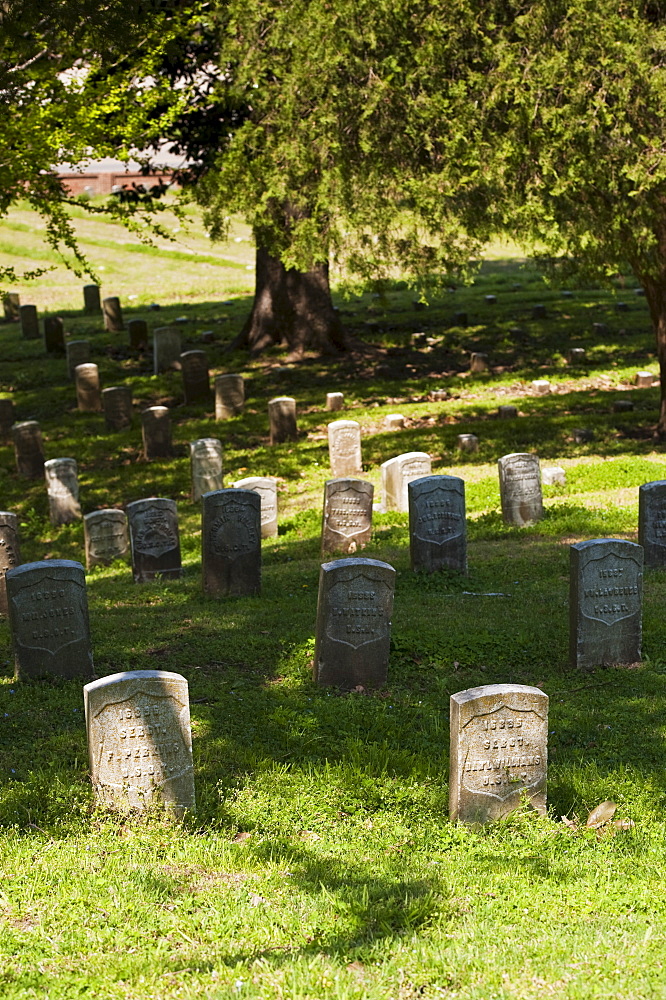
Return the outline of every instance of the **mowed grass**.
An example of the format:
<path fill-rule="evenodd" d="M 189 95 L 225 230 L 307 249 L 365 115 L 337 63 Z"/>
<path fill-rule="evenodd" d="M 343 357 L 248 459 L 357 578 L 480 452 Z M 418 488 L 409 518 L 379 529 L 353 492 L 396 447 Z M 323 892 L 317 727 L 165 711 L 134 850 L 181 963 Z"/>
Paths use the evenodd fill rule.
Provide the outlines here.
<path fill-rule="evenodd" d="M 224 263 L 195 262 L 168 255 L 166 243 L 149 252 L 122 249 L 129 236 L 104 221 L 79 223 L 94 266 L 103 265 L 103 294 L 120 294 L 126 318 L 144 317 L 153 329 L 181 317 L 184 347 L 199 347 L 201 331 L 214 329 L 215 341 L 206 346 L 212 373 L 239 371 L 247 378 L 247 409 L 231 421 L 215 422 L 212 404 L 184 406 L 179 372 L 152 376 L 150 357 L 130 353 L 126 333 L 105 334 L 98 318 L 80 315 L 80 281 L 59 269 L 20 290 L 22 300 L 62 315 L 71 338 L 88 337 L 104 385 L 132 384 L 137 415 L 132 429 L 111 435 L 100 415 L 79 413 L 63 359 L 46 357 L 40 341 L 22 341 L 16 324 L 0 327 L 1 390 L 14 397 L 18 418 L 41 421 L 47 457 L 76 457 L 84 512 L 157 494 L 178 500 L 185 575 L 182 581 L 135 586 L 125 564 L 92 570 L 87 579 L 97 675 L 129 669 L 170 669 L 186 676 L 190 689 L 198 811 L 177 825 L 159 814 L 118 816 L 96 808 L 90 785 L 80 683 L 14 682 L 9 629 L 0 622 L 0 994 L 15 998 L 295 998 L 427 998 L 648 998 L 666 996 L 666 824 L 665 820 L 666 582 L 662 571 L 645 576 L 644 663 L 579 674 L 567 666 L 568 545 L 604 535 L 636 539 L 638 486 L 666 476 L 666 458 L 652 440 L 659 390 L 630 388 L 636 369 L 657 370 L 645 302 L 629 288 L 571 288 L 572 298 L 546 285 L 535 268 L 495 247 L 474 283 L 435 296 L 425 309 L 403 283 L 338 301 L 345 323 L 364 348 L 338 361 L 289 360 L 277 352 L 255 359 L 227 351 L 251 301 L 251 243 L 210 246 L 195 216 L 189 246 Z M 409 567 L 407 514 L 376 514 L 368 556 L 388 561 L 398 570 L 388 686 L 373 694 L 316 689 L 311 680 L 323 482 L 329 477 L 324 400 L 335 389 L 345 393 L 345 415 L 361 422 L 365 475 L 380 492 L 379 464 L 400 451 L 428 450 L 435 470 L 465 479 L 469 520 L 469 577 L 413 575 Z M 540 685 L 550 696 L 549 816 L 540 819 L 526 809 L 482 831 L 448 823 L 449 695 L 466 687 L 506 681 Z M 206 435 L 223 441 L 226 485 L 253 473 L 279 478 L 280 534 L 264 543 L 262 597 L 213 601 L 200 594 L 200 509 L 190 501 L 189 442 Z M 83 559 L 82 525 L 52 528 L 43 483 L 17 479 L 10 443 L 0 445 L 0 507 L 19 513 L 24 561 L 53 557 Z M 567 487 L 545 487 L 546 517 L 528 529 L 507 528 L 500 519 L 496 459 L 526 449 L 567 470 Z M 158 401 L 172 407 L 174 458 L 147 464 L 141 456 L 139 410 Z M 269 448 L 266 400 L 282 393 L 297 398 L 299 441 Z M 0 243 L 32 265 L 42 251 L 24 211 L 0 227 Z M 618 804 L 617 818 L 635 823 L 626 832 L 585 829 L 588 811 L 607 798 Z M 469 375 L 470 351 L 489 353 L 491 371 Z M 404 431 L 383 431 L 384 416 L 397 410 L 407 418 Z M 565 361 L 568 346 L 585 346 L 586 362 L 573 370 Z M 528 385 L 534 377 L 551 379 L 553 394 L 536 398 Z M 477 434 L 478 453 L 458 452 L 457 434 Z M 521 416 L 509 421 L 495 417 L 498 404 L 515 403 Z M 636 403 L 631 413 L 613 412 L 619 399 Z M 450 399 L 432 402 L 431 389 L 447 388 Z M 547 305 L 547 319 L 531 318 L 537 303 Z M 464 310 L 468 326 L 453 321 Z"/>

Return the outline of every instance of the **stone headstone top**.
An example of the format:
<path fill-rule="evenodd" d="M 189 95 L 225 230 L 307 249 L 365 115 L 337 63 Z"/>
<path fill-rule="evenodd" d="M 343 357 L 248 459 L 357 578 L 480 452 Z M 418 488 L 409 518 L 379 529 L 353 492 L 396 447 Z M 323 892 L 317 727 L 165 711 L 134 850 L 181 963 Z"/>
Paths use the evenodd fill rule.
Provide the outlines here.
<path fill-rule="evenodd" d="M 479 440 L 477 436 L 469 433 L 457 435 L 457 446 L 459 450 L 467 452 L 474 452 L 478 451 L 479 445 Z"/>
<path fill-rule="evenodd" d="M 547 312 L 545 304 L 535 304 L 532 309 L 532 319 L 542 319 L 546 318 Z"/>
<path fill-rule="evenodd" d="M 387 431 L 395 431 L 403 429 L 405 426 L 405 418 L 402 414 L 396 413 L 386 414 L 384 418 L 384 426 Z"/>
<path fill-rule="evenodd" d="M 326 394 L 326 411 L 338 411 L 342 409 L 344 405 L 344 396 L 342 392 L 331 392 Z"/>
<path fill-rule="evenodd" d="M 167 370 L 180 360 L 181 350 L 181 338 L 179 330 L 174 327 L 160 327 L 153 330 L 153 371 L 156 375 Z"/>
<path fill-rule="evenodd" d="M 562 467 L 556 466 L 546 467 L 541 469 L 541 473 L 542 483 L 545 485 L 557 485 L 566 486 L 566 472 Z"/>
<path fill-rule="evenodd" d="M 472 352 L 470 360 L 470 371 L 473 373 L 478 373 L 486 371 L 488 368 L 488 355 L 484 353 Z"/>
<path fill-rule="evenodd" d="M 322 556 L 340 552 L 351 555 L 369 543 L 371 537 L 374 488 L 371 484 L 362 480 L 342 477 L 329 480 L 325 483 L 322 528 Z"/>
<path fill-rule="evenodd" d="M 18 517 L 15 513 L 7 511 L 0 511 L 0 615 L 6 616 L 8 612 L 8 604 L 6 586 L 6 571 L 20 565 L 21 560 L 18 524 Z"/>
<path fill-rule="evenodd" d="M 86 340 L 71 340 L 66 342 L 66 359 L 68 374 L 70 379 L 74 380 L 76 367 L 82 364 L 88 363 L 90 359 L 90 343 Z"/>
<path fill-rule="evenodd" d="M 15 420 L 14 404 L 12 399 L 5 397 L 0 397 L 0 438 L 6 439 L 11 436 L 11 430 Z"/>
<path fill-rule="evenodd" d="M 63 321 L 60 317 L 52 316 L 48 316 L 44 318 L 44 342 L 46 353 L 65 354 L 65 334 Z"/>
<path fill-rule="evenodd" d="M 512 453 L 499 459 L 498 464 L 502 513 L 505 522 L 510 525 L 521 527 L 539 521 L 543 516 L 540 467 L 538 457 L 528 453 Z"/>
<path fill-rule="evenodd" d="M 12 431 L 18 475 L 30 479 L 41 479 L 44 474 L 44 455 L 41 429 L 38 421 L 25 421 L 13 424 Z"/>
<path fill-rule="evenodd" d="M 172 578 L 179 578 L 182 574 L 181 556 L 176 502 L 167 498 L 146 498 L 126 505 L 126 511 L 129 524 L 133 574 L 136 583 L 146 582 L 159 577 Z"/>
<path fill-rule="evenodd" d="M 192 499 L 197 503 L 205 493 L 223 489 L 223 455 L 221 442 L 214 438 L 202 438 L 190 443 L 190 451 L 192 486 Z"/>
<path fill-rule="evenodd" d="M 184 396 L 186 404 L 198 401 L 208 401 L 210 397 L 210 379 L 207 356 L 204 350 L 189 350 L 180 354 Z"/>
<path fill-rule="evenodd" d="M 430 457 L 427 453 L 414 451 L 402 454 L 386 461 L 381 466 L 383 500 L 384 510 L 408 511 L 408 496 L 407 489 L 408 483 L 415 479 L 430 475 L 432 470 Z"/>
<path fill-rule="evenodd" d="M 147 460 L 170 457 L 172 450 L 171 424 L 169 410 L 166 406 L 152 406 L 141 412 L 143 447 L 144 445 L 144 454 Z"/>
<path fill-rule="evenodd" d="M 8 292 L 3 297 L 3 304 L 4 318 L 6 322 L 17 322 L 20 318 L 20 297 L 18 293 L 14 293 Z"/>
<path fill-rule="evenodd" d="M 114 386 L 103 389 L 101 395 L 106 427 L 110 430 L 119 430 L 132 426 L 132 389 L 128 386 Z"/>
<path fill-rule="evenodd" d="M 441 475 L 421 477 L 408 484 L 411 566 L 414 571 L 432 572 L 446 568 L 463 574 L 467 572 L 465 490 L 464 481 L 458 477 Z"/>
<path fill-rule="evenodd" d="M 329 455 L 331 470 L 334 477 L 347 476 L 354 476 L 362 471 L 361 442 L 361 432 L 360 425 L 355 421 L 342 419 L 328 424 L 328 435 Z"/>
<path fill-rule="evenodd" d="M 636 387 L 651 387 L 655 378 L 652 373 L 648 371 L 638 371 L 635 375 L 634 380 Z"/>
<path fill-rule="evenodd" d="M 296 439 L 297 435 L 296 412 L 296 400 L 291 397 L 284 396 L 271 399 L 268 403 L 268 410 L 270 426 L 270 443 L 273 445 L 287 441 Z"/>
<path fill-rule="evenodd" d="M 518 410 L 516 406 L 512 405 L 499 405 L 497 413 L 500 419 L 512 419 L 518 417 Z"/>
<path fill-rule="evenodd" d="M 83 288 L 84 312 L 88 314 L 98 314 L 101 312 L 100 289 L 97 284 L 86 284 Z"/>
<path fill-rule="evenodd" d="M 129 345 L 134 350 L 145 350 L 148 345 L 148 326 L 146 321 L 141 319 L 133 319 L 128 321 Z"/>
<path fill-rule="evenodd" d="M 91 512 L 83 517 L 86 559 L 86 563 L 88 571 L 96 565 L 107 565 L 118 559 L 126 559 L 129 553 L 129 542 L 127 517 L 124 511 L 112 508 Z"/>
<path fill-rule="evenodd" d="M 21 326 L 21 332 L 23 339 L 39 339 L 39 328 L 37 310 L 36 306 L 32 304 L 20 305 L 19 310 Z"/>
<path fill-rule="evenodd" d="M 91 363 L 85 363 L 75 366 L 75 381 L 78 409 L 83 412 L 99 412 L 102 408 L 101 392 L 98 365 Z"/>
<path fill-rule="evenodd" d="M 124 326 L 121 306 L 119 297 L 106 297 L 102 303 L 102 309 L 104 320 L 104 326 L 107 331 L 114 332 L 119 332 L 124 330 Z"/>
<path fill-rule="evenodd" d="M 643 484 L 639 489 L 639 509 L 638 540 L 644 549 L 645 566 L 649 568 L 663 568 L 666 564 L 666 479 Z"/>
<path fill-rule="evenodd" d="M 79 490 L 77 474 L 77 464 L 75 460 L 70 458 L 56 458 L 45 462 L 44 467 L 49 505 L 50 519 L 51 524 L 56 525 L 67 524 L 77 520 L 81 517 L 81 510 L 79 502 Z"/>
<path fill-rule="evenodd" d="M 259 494 L 261 505 L 261 538 L 274 537 L 278 535 L 278 515 L 277 480 L 271 477 L 247 477 L 234 483 L 232 488 L 251 490 Z"/>
<path fill-rule="evenodd" d="M 202 497 L 202 567 L 204 592 L 212 596 L 252 596 L 260 593 L 261 583 L 261 498 L 256 491 L 231 488 L 208 493 Z"/>
<path fill-rule="evenodd" d="M 545 379 L 532 380 L 531 387 L 536 395 L 545 395 L 551 393 L 551 383 Z"/>
<path fill-rule="evenodd" d="M 228 419 L 243 412 L 245 398 L 245 386 L 243 377 L 238 374 L 218 375 L 215 379 L 215 420 Z"/>

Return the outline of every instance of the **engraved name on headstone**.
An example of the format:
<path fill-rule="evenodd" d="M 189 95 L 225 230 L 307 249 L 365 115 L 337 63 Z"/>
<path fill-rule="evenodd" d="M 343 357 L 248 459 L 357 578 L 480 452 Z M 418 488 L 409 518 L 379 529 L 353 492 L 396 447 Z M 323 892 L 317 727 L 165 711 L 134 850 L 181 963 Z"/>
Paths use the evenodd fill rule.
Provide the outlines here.
<path fill-rule="evenodd" d="M 97 284 L 88 284 L 83 287 L 84 312 L 88 314 L 99 314 L 101 311 L 100 288 Z"/>
<path fill-rule="evenodd" d="M 644 550 L 644 563 L 647 568 L 663 568 L 666 564 L 666 480 L 647 482 L 639 488 L 639 508 L 638 541 Z"/>
<path fill-rule="evenodd" d="M 119 430 L 132 426 L 132 389 L 128 386 L 114 386 L 103 389 L 101 394 L 106 428 L 110 430 Z"/>
<path fill-rule="evenodd" d="M 26 304 L 19 307 L 21 327 L 21 334 L 24 339 L 39 339 L 39 328 L 37 310 L 36 306 L 32 304 Z"/>
<path fill-rule="evenodd" d="M 297 435 L 296 412 L 296 402 L 294 398 L 285 396 L 271 399 L 268 403 L 268 410 L 270 426 L 270 444 L 273 445 L 287 441 L 296 439 Z"/>
<path fill-rule="evenodd" d="M 118 297 L 106 297 L 102 303 L 102 309 L 105 329 L 110 332 L 119 332 L 124 330 L 124 325 L 120 301 Z"/>
<path fill-rule="evenodd" d="M 408 452 L 400 455 L 386 461 L 380 466 L 384 510 L 408 511 L 408 496 L 407 489 L 408 483 L 414 480 L 431 474 L 431 460 L 429 454 L 422 452 Z"/>
<path fill-rule="evenodd" d="M 243 376 L 236 374 L 226 374 L 215 377 L 215 420 L 228 419 L 243 412 L 245 398 L 245 386 Z"/>
<path fill-rule="evenodd" d="M 89 362 L 90 358 L 90 343 L 86 340 L 71 340 L 66 342 L 66 360 L 68 375 L 71 380 L 75 380 L 75 371 L 78 366 Z"/>
<path fill-rule="evenodd" d="M 7 439 L 11 437 L 12 426 L 15 421 L 14 403 L 12 399 L 4 397 L 0 397 L 0 438 Z"/>
<path fill-rule="evenodd" d="M 517 684 L 493 684 L 470 689 L 452 695 L 450 701 L 450 763 L 449 810 L 451 822 L 481 824 L 499 819 L 518 808 L 526 796 L 537 813 L 546 814 L 548 711 L 548 696 L 538 688 Z"/>
<path fill-rule="evenodd" d="M 68 678 L 91 676 L 93 669 L 87 599 L 84 570 L 80 563 L 68 560 L 51 559 L 22 565 L 7 571 L 6 580 L 10 624 L 13 642 L 17 677 L 22 678 L 56 675 Z"/>
<path fill-rule="evenodd" d="M 643 556 L 642 546 L 620 539 L 608 538 L 591 540 L 570 545 L 570 661 L 572 666 L 586 669 L 601 665 L 637 663 L 641 658 Z"/>
<path fill-rule="evenodd" d="M 129 526 L 133 574 L 135 583 L 143 583 L 159 577 L 178 578 L 182 576 L 181 556 L 176 502 L 166 498 L 146 498 L 127 505 L 126 510 Z"/>
<path fill-rule="evenodd" d="M 20 476 L 30 479 L 41 479 L 44 475 L 44 454 L 42 437 L 40 425 L 37 421 L 23 421 L 12 425 L 12 431 L 17 469 Z"/>
<path fill-rule="evenodd" d="M 315 682 L 322 686 L 334 685 L 346 689 L 380 687 L 386 683 L 389 657 L 391 619 L 395 581 L 395 569 L 387 563 L 372 559 L 353 557 L 323 563 L 320 572 L 313 674 Z"/>
<path fill-rule="evenodd" d="M 158 374 L 169 369 L 175 362 L 179 362 L 182 349 L 180 331 L 175 327 L 161 327 L 153 330 L 153 373 Z"/>
<path fill-rule="evenodd" d="M 106 806 L 121 810 L 130 809 L 142 810 L 160 804 L 176 816 L 195 809 L 195 798 L 188 688 L 186 679 L 177 673 L 157 670 L 136 670 L 106 676 L 83 687 L 91 778 L 98 800 Z"/>
<path fill-rule="evenodd" d="M 442 475 L 424 477 L 408 483 L 411 567 L 413 571 L 433 572 L 445 568 L 467 574 L 465 488 L 464 481 L 459 477 Z"/>
<path fill-rule="evenodd" d="M 83 412 L 96 412 L 101 411 L 102 405 L 100 383 L 98 366 L 92 363 L 78 364 L 75 370 L 75 384 L 77 397 L 78 409 Z"/>
<path fill-rule="evenodd" d="M 59 317 L 53 316 L 48 316 L 44 318 L 44 344 L 46 353 L 52 353 L 61 355 L 65 353 L 65 336 L 63 320 Z"/>
<path fill-rule="evenodd" d="M 146 350 L 148 343 L 148 330 L 147 321 L 140 319 L 133 319 L 128 321 L 129 347 L 134 350 Z"/>
<path fill-rule="evenodd" d="M 124 511 L 110 508 L 91 512 L 83 517 L 86 560 L 86 565 L 88 570 L 97 565 L 108 565 L 118 559 L 126 559 L 129 554 L 129 541 L 127 516 Z"/>
<path fill-rule="evenodd" d="M 339 477 L 354 476 L 362 472 L 361 436 L 361 428 L 357 421 L 349 420 L 338 420 L 328 424 L 328 440 L 330 467 L 333 477 Z"/>
<path fill-rule="evenodd" d="M 51 524 L 55 525 L 68 524 L 81 518 L 81 510 L 79 502 L 79 490 L 77 474 L 77 464 L 75 460 L 70 458 L 57 458 L 45 461 L 44 468 L 49 506 L 49 515 Z"/>
<path fill-rule="evenodd" d="M 210 380 L 207 356 L 204 350 L 189 350 L 180 354 L 181 369 L 183 384 L 184 401 L 187 404 L 199 401 L 210 401 Z"/>
<path fill-rule="evenodd" d="M 249 596 L 259 594 L 261 587 L 261 499 L 258 493 L 248 490 L 229 488 L 205 494 L 202 499 L 202 554 L 203 588 L 205 593 L 212 596 Z"/>
<path fill-rule="evenodd" d="M 253 491 L 259 495 L 261 504 L 260 512 L 261 516 L 261 538 L 274 537 L 278 535 L 278 516 L 277 481 L 271 477 L 247 477 L 234 483 L 233 488 Z"/>
<path fill-rule="evenodd" d="M 145 458 L 149 460 L 171 456 L 172 447 L 171 424 L 169 410 L 166 406 L 152 406 L 141 412 L 142 434 Z"/>
<path fill-rule="evenodd" d="M 374 489 L 372 484 L 361 480 L 349 478 L 335 478 L 325 482 L 321 540 L 321 551 L 323 556 L 339 552 L 351 555 L 369 543 L 372 529 L 372 512 Z"/>
<path fill-rule="evenodd" d="M 6 571 L 20 565 L 20 545 L 18 527 L 18 516 L 12 512 L 0 511 L 0 614 L 7 615 L 8 611 L 8 605 L 6 585 Z"/>
<path fill-rule="evenodd" d="M 220 490 L 223 488 L 223 455 L 221 442 L 217 439 L 211 438 L 202 438 L 190 443 L 192 497 L 195 502 L 200 500 L 204 493 Z"/>
<path fill-rule="evenodd" d="M 527 453 L 511 453 L 498 459 L 498 465 L 502 515 L 506 524 L 519 527 L 542 520 L 543 511 L 540 469 L 538 456 Z"/>

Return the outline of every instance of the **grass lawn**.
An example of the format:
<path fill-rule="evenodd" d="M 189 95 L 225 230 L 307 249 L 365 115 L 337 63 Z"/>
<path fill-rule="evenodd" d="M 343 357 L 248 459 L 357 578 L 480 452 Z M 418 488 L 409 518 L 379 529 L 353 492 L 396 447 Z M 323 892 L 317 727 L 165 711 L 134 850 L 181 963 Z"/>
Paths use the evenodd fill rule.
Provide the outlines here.
<path fill-rule="evenodd" d="M 104 385 L 131 384 L 137 413 L 132 429 L 109 434 L 101 415 L 79 413 L 63 359 L 45 356 L 42 341 L 22 341 L 17 323 L 0 326 L 0 391 L 14 398 L 18 419 L 40 420 L 47 458 L 77 458 L 83 513 L 156 494 L 178 501 L 184 579 L 136 586 L 125 563 L 94 569 L 87 577 L 96 674 L 158 668 L 179 672 L 189 680 L 198 811 L 177 825 L 159 814 L 119 816 L 96 808 L 89 781 L 81 686 L 78 682 L 14 682 L 9 626 L 0 620 L 0 990 L 3 998 L 162 1000 L 213 998 L 499 1000 L 666 997 L 666 573 L 646 571 L 643 664 L 579 674 L 567 666 L 568 545 L 606 535 L 636 540 L 638 486 L 666 476 L 666 456 L 652 441 L 660 390 L 631 387 L 636 370 L 657 371 L 648 311 L 630 280 L 611 289 L 552 287 L 511 248 L 493 248 L 473 283 L 443 292 L 422 309 L 404 283 L 338 301 L 344 323 L 366 347 L 343 359 L 288 361 L 277 351 L 255 359 L 227 350 L 251 303 L 253 254 L 246 227 L 234 225 L 228 245 L 211 247 L 196 216 L 190 228 L 150 249 L 108 221 L 79 219 L 80 240 L 102 280 L 103 295 L 120 295 L 125 318 L 145 318 L 152 329 L 182 317 L 183 349 L 199 347 L 203 330 L 216 333 L 207 350 L 212 373 L 241 372 L 248 382 L 245 413 L 216 423 L 212 405 L 183 405 L 180 373 L 152 376 L 151 357 L 130 353 L 127 333 L 105 333 L 98 318 L 82 315 L 81 280 L 59 268 L 16 290 L 44 313 L 62 315 L 69 336 L 88 339 Z M 360 421 L 365 475 L 380 490 L 380 462 L 403 451 L 428 451 L 436 473 L 460 474 L 467 484 L 469 577 L 413 575 L 409 568 L 407 514 L 377 512 L 367 556 L 391 562 L 397 573 L 388 687 L 372 694 L 316 689 L 311 680 L 323 486 L 329 476 L 326 424 L 339 416 Z M 538 685 L 550 696 L 548 817 L 526 810 L 479 831 L 448 823 L 449 695 L 469 687 L 502 681 Z M 275 475 L 279 486 L 280 535 L 263 543 L 262 597 L 211 600 L 200 593 L 200 508 L 190 500 L 189 442 L 206 435 L 223 443 L 226 485 L 249 475 Z M 0 442 L 0 507 L 19 513 L 24 562 L 51 557 L 83 560 L 83 526 L 51 527 L 44 483 L 18 480 L 10 442 Z M 507 528 L 500 517 L 496 459 L 510 451 L 532 451 L 567 471 L 567 486 L 544 487 L 546 517 L 528 529 Z M 31 268 L 53 260 L 34 237 L 35 217 L 19 209 L 0 225 L 0 262 Z M 175 457 L 148 463 L 141 457 L 140 409 L 159 402 L 171 406 Z M 266 401 L 276 394 L 297 398 L 299 441 L 269 448 Z M 628 831 L 586 829 L 587 812 L 607 798 L 617 803 L 616 819 L 634 821 Z M 346 409 L 333 415 L 324 412 L 325 393 L 340 390 Z M 489 372 L 469 374 L 471 351 L 489 354 Z M 382 420 L 391 411 L 405 415 L 405 430 L 385 432 Z M 478 453 L 457 450 L 459 433 L 478 435 Z M 529 385 L 534 378 L 551 380 L 552 394 L 538 398 Z M 587 352 L 581 366 L 566 364 L 567 350 L 579 346 Z M 496 419 L 497 406 L 517 405 L 516 419 Z M 618 400 L 634 401 L 633 412 L 614 412 Z M 435 388 L 448 389 L 448 400 L 431 400 Z M 546 305 L 545 319 L 532 318 L 535 304 Z"/>

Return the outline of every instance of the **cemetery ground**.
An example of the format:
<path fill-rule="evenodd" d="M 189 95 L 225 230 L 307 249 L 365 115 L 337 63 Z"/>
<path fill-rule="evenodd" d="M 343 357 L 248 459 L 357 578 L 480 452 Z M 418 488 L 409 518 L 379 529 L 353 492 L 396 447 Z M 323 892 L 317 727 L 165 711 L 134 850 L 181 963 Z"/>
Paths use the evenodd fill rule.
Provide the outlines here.
<path fill-rule="evenodd" d="M 42 340 L 22 341 L 18 323 L 0 327 L 1 390 L 15 398 L 17 418 L 40 421 L 47 456 L 77 459 L 83 513 L 156 495 L 177 500 L 185 576 L 180 580 L 134 585 L 129 566 L 119 562 L 86 575 L 96 675 L 135 669 L 165 669 L 187 677 L 191 703 L 197 810 L 178 825 L 160 814 L 116 815 L 95 806 L 89 777 L 81 684 L 77 681 L 15 682 L 8 624 L 0 621 L 0 990 L 6 998 L 387 998 L 642 998 L 666 996 L 666 581 L 664 571 L 645 571 L 643 662 L 576 673 L 568 665 L 569 544 L 596 537 L 636 538 L 639 485 L 666 477 L 666 460 L 650 436 L 658 411 L 658 388 L 632 388 L 636 370 L 657 370 L 647 308 L 631 283 L 608 290 L 571 284 L 571 296 L 544 284 L 538 270 L 497 249 L 471 285 L 440 293 L 424 309 L 404 283 L 337 301 L 356 347 L 348 357 L 290 359 L 277 352 L 253 359 L 226 351 L 250 306 L 252 251 L 245 232 L 200 260 L 185 247 L 122 249 L 123 231 L 101 220 L 87 230 L 92 261 L 102 264 L 103 294 L 120 294 L 125 318 L 145 318 L 151 329 L 182 318 L 183 347 L 206 349 L 212 373 L 239 372 L 247 378 L 244 414 L 216 423 L 212 403 L 184 405 L 179 371 L 153 376 L 150 355 L 130 352 L 127 333 L 104 333 L 100 318 L 81 315 L 80 281 L 60 270 L 20 289 L 22 300 L 63 317 L 70 337 L 88 340 L 104 386 L 132 384 L 135 416 L 132 429 L 108 433 L 101 414 L 79 412 L 63 358 L 45 356 Z M 379 491 L 379 464 L 412 449 L 431 453 L 434 472 L 460 475 L 467 485 L 469 575 L 411 573 L 406 513 L 375 513 L 372 542 L 361 554 L 389 562 L 397 571 L 388 685 L 377 693 L 316 688 L 311 679 L 323 486 L 329 474 L 326 424 L 342 416 L 362 424 L 364 477 Z M 448 823 L 449 696 L 466 688 L 505 681 L 539 686 L 550 696 L 548 817 L 540 818 L 526 808 L 483 830 Z M 278 477 L 279 536 L 263 541 L 262 596 L 216 600 L 201 596 L 200 506 L 190 500 L 189 442 L 202 436 L 222 440 L 226 486 L 250 474 Z M 83 525 L 50 526 L 44 482 L 18 479 L 9 442 L 0 444 L 1 508 L 19 513 L 23 562 L 56 557 L 83 561 Z M 531 451 L 566 470 L 567 486 L 544 486 L 546 518 L 530 528 L 508 528 L 501 520 L 496 459 L 512 451 Z M 152 404 L 169 405 L 174 429 L 174 457 L 147 462 L 142 457 L 139 411 Z M 266 401 L 277 394 L 296 397 L 299 440 L 269 447 Z M 24 262 L 36 259 L 26 212 L 0 227 L 1 251 L 20 237 Z M 589 811 L 605 800 L 616 802 L 618 825 L 585 826 Z M 490 370 L 469 374 L 470 351 L 488 353 Z M 344 411 L 325 413 L 325 395 L 343 391 Z M 477 453 L 456 449 L 461 432 L 479 437 Z M 385 415 L 403 413 L 404 430 L 383 430 Z M 529 386 L 534 379 L 550 379 L 552 393 L 538 397 Z M 573 368 L 565 359 L 570 347 L 584 347 L 585 359 Z M 517 405 L 517 418 L 497 419 L 500 404 Z M 616 413 L 614 403 L 630 399 L 635 409 Z M 546 305 L 546 318 L 533 319 L 534 304 Z M 447 389 L 449 399 L 432 399 L 433 389 Z"/>

